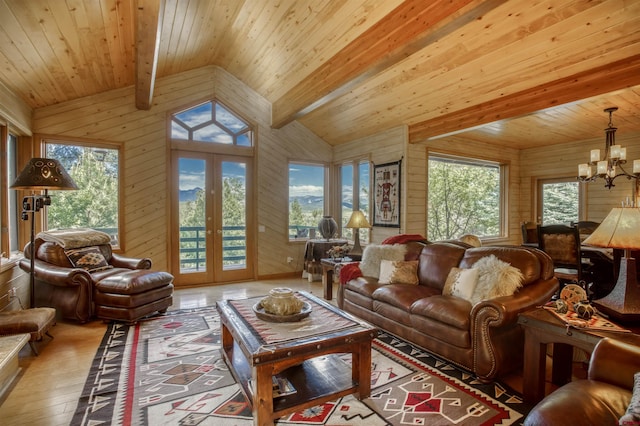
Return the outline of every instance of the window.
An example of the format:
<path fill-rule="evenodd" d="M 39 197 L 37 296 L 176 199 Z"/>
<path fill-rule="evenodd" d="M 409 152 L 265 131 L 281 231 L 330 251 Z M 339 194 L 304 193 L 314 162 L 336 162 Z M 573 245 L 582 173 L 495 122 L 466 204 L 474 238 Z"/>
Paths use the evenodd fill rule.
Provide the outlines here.
<path fill-rule="evenodd" d="M 370 165 L 369 161 L 363 160 L 344 164 L 340 167 L 341 183 L 341 195 L 340 199 L 341 205 L 341 219 L 342 237 L 352 239 L 353 229 L 345 228 L 354 210 L 361 210 L 371 224 L 369 210 L 370 178 Z M 364 243 L 369 242 L 369 229 L 364 228 L 359 230 L 360 234 L 360 241 Z"/>
<path fill-rule="evenodd" d="M 541 224 L 545 225 L 563 223 L 567 224 L 579 221 L 580 193 L 579 182 L 573 178 L 569 179 L 552 179 L 539 181 L 538 192 L 540 197 L 538 205 L 539 207 L 538 217 L 540 217 Z"/>
<path fill-rule="evenodd" d="M 433 155 L 429 157 L 428 176 L 428 238 L 433 241 L 454 239 L 466 234 L 473 234 L 479 237 L 499 237 L 504 235 L 503 217 L 504 205 L 503 189 L 505 180 L 505 166 L 492 162 L 466 158 L 438 155 Z"/>
<path fill-rule="evenodd" d="M 324 165 L 290 162 L 289 165 L 289 239 L 309 238 L 313 236 L 320 220 L 324 214 L 325 200 L 325 191 L 326 169 Z"/>
<path fill-rule="evenodd" d="M 9 258 L 24 248 L 19 246 L 18 237 L 18 221 L 20 217 L 18 210 L 18 202 L 15 190 L 8 190 L 15 180 L 16 176 L 16 158 L 17 136 L 9 132 L 7 127 L 0 125 L 0 133 L 3 139 L 1 146 L 2 153 L 1 158 L 1 168 L 4 174 L 2 181 L 3 186 L 0 192 L 7 195 L 2 197 L 1 207 L 2 227 L 3 228 L 0 253 L 2 252 L 2 258 Z"/>
<path fill-rule="evenodd" d="M 174 114 L 171 118 L 171 139 L 218 143 L 246 147 L 251 147 L 253 143 L 253 133 L 251 127 L 247 123 L 217 101 L 209 101 L 196 106 Z"/>
<path fill-rule="evenodd" d="M 76 191 L 51 191 L 52 199 L 51 205 L 47 207 L 46 229 L 54 229 L 76 227 L 87 227 L 103 231 L 112 236 L 112 245 L 120 246 L 119 205 L 120 147 L 112 145 L 97 145 L 74 143 L 68 143 L 57 141 L 45 141 L 46 158 L 58 159 L 80 189 Z"/>

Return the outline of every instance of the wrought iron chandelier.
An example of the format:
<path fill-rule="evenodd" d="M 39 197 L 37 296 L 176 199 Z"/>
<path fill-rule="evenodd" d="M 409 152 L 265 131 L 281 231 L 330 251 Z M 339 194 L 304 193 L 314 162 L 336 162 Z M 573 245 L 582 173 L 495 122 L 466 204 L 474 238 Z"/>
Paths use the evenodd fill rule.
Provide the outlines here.
<path fill-rule="evenodd" d="M 583 182 L 595 181 L 598 177 L 604 179 L 606 188 L 611 189 L 614 185 L 614 180 L 621 176 L 637 180 L 640 178 L 640 159 L 633 160 L 633 164 L 632 173 L 628 173 L 622 166 L 626 162 L 626 148 L 615 143 L 615 135 L 617 128 L 613 126 L 612 119 L 613 112 L 617 111 L 618 107 L 610 107 L 603 110 L 609 114 L 609 121 L 608 126 L 605 130 L 606 136 L 604 158 L 600 158 L 600 149 L 594 149 L 590 151 L 590 159 L 589 163 L 578 164 L 578 179 Z M 596 166 L 594 175 L 591 166 Z"/>

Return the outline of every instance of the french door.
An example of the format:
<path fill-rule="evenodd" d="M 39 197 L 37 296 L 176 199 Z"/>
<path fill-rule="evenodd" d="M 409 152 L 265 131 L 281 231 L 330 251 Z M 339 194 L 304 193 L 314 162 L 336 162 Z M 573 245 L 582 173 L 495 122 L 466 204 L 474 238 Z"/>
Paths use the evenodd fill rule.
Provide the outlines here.
<path fill-rule="evenodd" d="M 255 235 L 252 216 L 252 159 L 248 157 L 223 155 L 182 151 L 174 151 L 172 155 L 173 185 L 172 204 L 172 269 L 177 285 L 192 285 L 247 280 L 254 278 Z"/>

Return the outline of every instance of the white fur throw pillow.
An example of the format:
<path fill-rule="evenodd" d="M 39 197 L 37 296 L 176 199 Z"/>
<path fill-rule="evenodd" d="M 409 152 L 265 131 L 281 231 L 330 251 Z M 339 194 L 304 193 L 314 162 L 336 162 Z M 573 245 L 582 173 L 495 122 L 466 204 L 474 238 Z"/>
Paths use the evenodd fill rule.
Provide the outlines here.
<path fill-rule="evenodd" d="M 471 267 L 479 271 L 478 281 L 470 301 L 473 305 L 484 300 L 491 299 L 496 297 L 513 295 L 521 286 L 524 277 L 521 271 L 508 263 L 500 260 L 494 254 L 480 259 Z"/>
<path fill-rule="evenodd" d="M 378 279 L 380 275 L 380 266 L 381 260 L 394 260 L 403 261 L 407 250 L 407 246 L 403 244 L 395 244 L 391 245 L 387 244 L 382 245 L 374 244 L 368 244 L 363 250 L 362 259 L 359 266 L 363 276 L 372 277 Z"/>

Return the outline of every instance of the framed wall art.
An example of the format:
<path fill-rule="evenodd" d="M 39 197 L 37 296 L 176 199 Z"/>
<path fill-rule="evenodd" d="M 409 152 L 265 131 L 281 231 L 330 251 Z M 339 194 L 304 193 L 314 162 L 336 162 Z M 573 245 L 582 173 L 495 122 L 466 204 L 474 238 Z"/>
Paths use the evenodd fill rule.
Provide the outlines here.
<path fill-rule="evenodd" d="M 401 170 L 401 159 L 400 161 L 378 165 L 374 165 L 374 205 L 373 226 L 394 227 L 400 227 L 400 218 Z"/>

